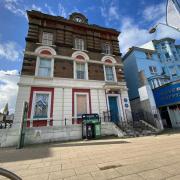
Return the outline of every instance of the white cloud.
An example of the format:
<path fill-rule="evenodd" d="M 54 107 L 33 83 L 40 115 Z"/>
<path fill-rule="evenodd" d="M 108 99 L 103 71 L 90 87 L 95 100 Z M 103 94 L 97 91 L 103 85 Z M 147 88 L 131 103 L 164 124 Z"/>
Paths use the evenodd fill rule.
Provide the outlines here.
<path fill-rule="evenodd" d="M 33 6 L 29 9 L 37 10 L 38 11 L 42 11 L 42 8 L 34 4 L 31 5 Z"/>
<path fill-rule="evenodd" d="M 166 12 L 166 4 L 164 3 L 160 3 L 162 4 L 150 5 L 152 6 L 147 6 L 142 13 L 143 17 L 146 21 L 155 21 L 160 19 L 160 17 L 165 16 Z"/>
<path fill-rule="evenodd" d="M 7 60 L 14 61 L 19 61 L 21 59 L 22 55 L 22 50 L 18 44 L 14 42 L 10 41 L 9 42 L 3 43 L 0 42 L 0 58 L 3 59 L 3 58 Z"/>
<path fill-rule="evenodd" d="M 100 8 L 101 15 L 105 20 L 106 27 L 107 26 L 109 26 L 111 22 L 115 21 L 119 21 L 120 19 L 120 15 L 119 11 L 117 7 L 118 1 L 108 1 L 102 0 L 101 3 L 102 1 L 102 6 Z"/>
<path fill-rule="evenodd" d="M 6 103 L 8 103 L 9 107 L 9 109 L 10 113 L 14 112 L 18 88 L 17 83 L 19 79 L 18 75 L 18 71 L 16 70 L 10 70 L 8 71 L 0 70 L 0 111 L 2 111 Z M 8 74 L 10 75 L 5 75 Z"/>
<path fill-rule="evenodd" d="M 149 34 L 149 28 L 151 28 L 159 23 L 165 23 L 166 15 L 166 7 L 164 3 L 160 3 L 162 4 L 153 5 L 149 7 L 149 6 L 145 8 L 141 15 L 143 16 L 144 22 L 150 24 L 150 27 L 146 29 L 139 26 L 132 18 L 126 17 L 125 17 L 120 20 L 121 28 L 120 26 L 120 31 L 122 32 L 119 37 L 120 47 L 123 54 L 132 46 L 140 46 L 151 40 L 155 39 L 159 39 L 167 37 L 173 38 L 177 40 L 180 40 L 180 33 L 176 31 L 169 27 L 162 25 L 158 25 L 157 27 L 157 31 L 153 34 Z"/>
<path fill-rule="evenodd" d="M 118 20 L 119 20 L 119 13 L 117 8 L 118 7 L 112 4 L 111 5 L 109 9 L 109 13 L 108 11 L 109 15 L 109 19 L 111 20 L 115 20 L 113 19 Z"/>
<path fill-rule="evenodd" d="M 19 4 L 18 0 L 4 0 L 4 7 L 10 11 L 11 12 L 17 15 L 26 17 L 26 13 L 24 8 L 20 8 L 20 4 Z"/>
<path fill-rule="evenodd" d="M 121 22 L 122 23 L 121 30 L 122 33 L 120 34 L 119 39 L 120 44 L 121 52 L 124 53 L 132 46 L 139 46 L 143 44 L 152 39 L 152 35 L 150 35 L 146 29 L 141 28 L 137 25 L 135 24 L 131 18 L 123 18 Z"/>
<path fill-rule="evenodd" d="M 67 17 L 67 13 L 65 8 L 64 7 L 60 2 L 58 5 L 58 15 L 66 18 Z"/>
<path fill-rule="evenodd" d="M 46 2 L 45 5 L 46 9 L 47 7 L 47 12 L 52 15 L 56 15 L 54 11 L 52 10 L 51 6 L 49 6 Z"/>
<path fill-rule="evenodd" d="M 3 2 L 4 8 L 5 8 L 14 14 L 18 15 L 19 16 L 25 17 L 27 20 L 26 10 L 35 10 L 39 11 L 53 15 L 54 15 L 58 14 L 56 13 L 52 10 L 52 8 L 49 4 L 45 3 L 43 6 L 39 6 L 36 4 L 29 5 L 29 6 L 23 3 L 22 4 L 22 0 L 4 0 Z M 67 13 L 65 8 L 64 7 L 60 2 L 58 5 L 58 12 L 60 16 L 67 17 Z"/>

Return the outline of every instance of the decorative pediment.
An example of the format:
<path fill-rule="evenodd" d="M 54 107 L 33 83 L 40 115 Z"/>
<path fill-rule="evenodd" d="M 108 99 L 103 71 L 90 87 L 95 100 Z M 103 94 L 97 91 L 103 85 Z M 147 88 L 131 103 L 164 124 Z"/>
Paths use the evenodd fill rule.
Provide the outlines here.
<path fill-rule="evenodd" d="M 79 23 L 83 23 L 88 24 L 88 20 L 83 14 L 79 13 L 75 13 L 77 12 L 71 14 L 69 19 L 75 22 Z"/>

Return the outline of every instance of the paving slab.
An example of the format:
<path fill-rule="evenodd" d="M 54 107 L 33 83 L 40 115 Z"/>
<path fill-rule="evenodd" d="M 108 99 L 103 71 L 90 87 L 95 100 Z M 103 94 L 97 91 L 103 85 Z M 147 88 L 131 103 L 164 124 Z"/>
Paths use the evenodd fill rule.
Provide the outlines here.
<path fill-rule="evenodd" d="M 103 140 L 81 141 L 62 143 L 56 143 L 28 146 L 23 149 L 18 150 L 14 148 L 4 148 L 0 149 L 0 166 L 13 172 L 20 176 L 24 180 L 42 180 L 56 180 L 54 179 L 63 180 L 106 180 L 111 179 L 118 180 L 132 180 L 151 179 L 155 180 L 162 179 L 167 179 L 171 180 L 176 179 L 180 179 L 180 133 L 169 133 L 171 134 L 166 134 L 155 136 L 122 139 L 116 138 Z M 0 179 L 6 180 L 1 175 Z"/>

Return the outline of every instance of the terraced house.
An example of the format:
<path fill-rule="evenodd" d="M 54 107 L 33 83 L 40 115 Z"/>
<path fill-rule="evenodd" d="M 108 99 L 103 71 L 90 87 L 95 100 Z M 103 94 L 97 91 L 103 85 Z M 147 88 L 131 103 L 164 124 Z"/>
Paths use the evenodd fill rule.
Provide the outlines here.
<path fill-rule="evenodd" d="M 111 111 L 111 121 L 115 122 L 120 121 L 125 121 L 131 117 L 128 94 L 124 76 L 118 39 L 120 32 L 113 29 L 102 27 L 88 23 L 88 19 L 83 15 L 79 13 L 74 13 L 70 15 L 69 19 L 57 16 L 48 15 L 37 11 L 27 11 L 29 23 L 29 28 L 26 40 L 26 45 L 19 86 L 15 115 L 15 121 L 19 121 L 22 117 L 23 109 L 23 104 L 26 100 L 29 104 L 27 127 L 44 126 L 60 126 L 64 124 L 66 119 L 66 124 L 72 124 L 81 123 L 81 115 L 84 113 L 97 113 L 103 118 L 106 112 Z"/>

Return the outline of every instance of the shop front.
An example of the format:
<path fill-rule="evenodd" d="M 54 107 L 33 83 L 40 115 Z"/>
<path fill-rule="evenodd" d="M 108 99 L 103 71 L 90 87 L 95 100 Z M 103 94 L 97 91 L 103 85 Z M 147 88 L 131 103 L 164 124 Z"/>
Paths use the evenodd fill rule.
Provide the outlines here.
<path fill-rule="evenodd" d="M 176 82 L 172 82 L 157 88 L 153 90 L 154 98 L 155 98 L 156 106 L 159 108 L 161 116 L 163 122 L 164 128 L 179 128 L 180 126 L 180 81 L 174 81 Z"/>

